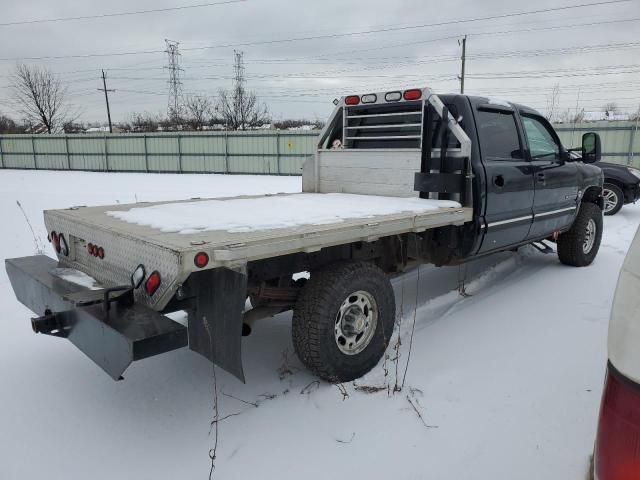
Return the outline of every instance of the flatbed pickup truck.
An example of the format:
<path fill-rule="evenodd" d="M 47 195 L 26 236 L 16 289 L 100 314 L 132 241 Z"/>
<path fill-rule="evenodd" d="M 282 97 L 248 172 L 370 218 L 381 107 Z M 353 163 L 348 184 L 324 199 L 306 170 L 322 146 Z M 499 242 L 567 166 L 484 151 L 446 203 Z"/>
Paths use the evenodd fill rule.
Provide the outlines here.
<path fill-rule="evenodd" d="M 389 277 L 415 264 L 456 265 L 486 254 L 532 244 L 545 253 L 553 251 L 548 243 L 556 243 L 560 262 L 575 266 L 588 266 L 597 254 L 602 233 L 602 172 L 590 164 L 600 159 L 600 138 L 594 133 L 584 134 L 580 160 L 573 160 L 546 119 L 529 107 L 484 97 L 437 95 L 427 88 L 341 97 L 319 138 L 316 156 L 303 165 L 303 193 L 245 197 L 187 200 L 45 211 L 43 218 L 58 259 L 41 256 L 7 259 L 6 269 L 17 298 L 39 316 L 31 320 L 33 331 L 68 339 L 116 380 L 133 361 L 187 346 L 244 381 L 241 353 L 241 336 L 250 332 L 255 320 L 293 309 L 292 332 L 295 349 L 302 362 L 320 378 L 333 382 L 349 381 L 365 374 L 382 358 L 396 323 L 396 305 Z M 187 311 L 187 326 L 166 315 L 176 311 Z"/>

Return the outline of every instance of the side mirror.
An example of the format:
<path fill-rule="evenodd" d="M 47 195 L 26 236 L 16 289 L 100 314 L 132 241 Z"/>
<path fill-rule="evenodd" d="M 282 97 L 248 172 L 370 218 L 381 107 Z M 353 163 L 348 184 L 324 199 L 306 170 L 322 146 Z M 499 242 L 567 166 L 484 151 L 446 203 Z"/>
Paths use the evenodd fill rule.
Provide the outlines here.
<path fill-rule="evenodd" d="M 593 163 L 599 161 L 601 158 L 601 142 L 600 138 L 598 134 L 594 132 L 587 132 L 582 137 L 582 161 L 585 163 Z"/>

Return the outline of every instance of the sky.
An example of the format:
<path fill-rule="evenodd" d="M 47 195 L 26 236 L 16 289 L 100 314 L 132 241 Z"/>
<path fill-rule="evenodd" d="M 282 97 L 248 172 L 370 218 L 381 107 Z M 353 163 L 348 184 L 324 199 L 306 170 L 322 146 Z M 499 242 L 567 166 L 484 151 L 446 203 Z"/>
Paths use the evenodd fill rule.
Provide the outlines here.
<path fill-rule="evenodd" d="M 220 89 L 232 87 L 234 50 L 243 51 L 246 85 L 267 105 L 274 120 L 289 118 L 325 119 L 333 109 L 332 100 L 345 94 L 377 92 L 406 87 L 430 87 L 438 93 L 460 92 L 461 38 L 467 34 L 465 93 L 497 97 L 526 104 L 546 113 L 554 85 L 558 85 L 557 112 L 569 109 L 601 110 L 606 103 L 615 102 L 622 111 L 635 112 L 640 108 L 640 0 L 619 1 L 603 4 L 606 0 L 475 1 L 375 0 L 215 0 L 69 1 L 31 0 L 24 2 L 0 0 L 0 113 L 20 119 L 12 99 L 11 73 L 19 63 L 46 67 L 57 74 L 68 88 L 68 98 L 81 121 L 106 123 L 106 111 L 100 70 L 106 71 L 113 122 L 128 121 L 134 112 L 166 113 L 169 89 L 165 38 L 179 42 L 182 96 L 205 95 L 215 98 Z M 112 15 L 177 7 L 185 8 L 128 15 Z M 61 19 L 101 15 L 97 18 Z"/>

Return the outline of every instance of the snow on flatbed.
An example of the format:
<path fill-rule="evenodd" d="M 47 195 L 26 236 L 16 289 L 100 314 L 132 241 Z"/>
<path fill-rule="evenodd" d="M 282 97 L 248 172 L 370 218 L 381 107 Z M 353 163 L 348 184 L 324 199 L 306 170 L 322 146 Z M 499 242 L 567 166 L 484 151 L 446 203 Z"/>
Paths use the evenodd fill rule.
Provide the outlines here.
<path fill-rule="evenodd" d="M 321 480 L 336 474 L 353 478 L 520 479 L 585 479 L 594 438 L 605 368 L 607 324 L 618 272 L 640 220 L 640 206 L 626 205 L 616 216 L 604 218 L 603 245 L 592 267 L 573 268 L 560 265 L 555 255 L 543 255 L 525 247 L 519 254 L 504 253 L 469 263 L 471 298 L 457 295 L 458 267 L 422 267 L 394 280 L 397 304 L 404 309 L 402 360 L 406 360 L 415 302 L 418 298 L 415 333 L 405 392 L 367 394 L 345 383 L 346 399 L 334 385 L 317 384 L 292 353 L 290 313 L 255 325 L 252 335 L 242 340 L 247 385 L 218 369 L 217 374 L 221 423 L 214 478 L 228 480 L 252 478 Z M 15 299 L 4 270 L 0 270 L 0 299 L 3 331 L 0 337 L 0 425 L 0 478 L 96 479 L 131 478 L 208 478 L 213 396 L 211 363 L 187 348 L 133 364 L 124 381 L 115 383 L 67 341 L 32 334 L 29 318 L 34 315 Z M 15 202 L 20 200 L 42 244 L 46 239 L 41 210 L 80 204 L 94 205 L 168 200 L 181 197 L 206 197 L 300 191 L 300 178 L 203 175 L 161 175 L 0 170 L 0 210 L 5 234 L 0 235 L 0 257 L 34 255 L 36 248 L 29 228 Z M 357 386 L 383 385 L 385 364 L 381 364 Z M 437 428 L 425 428 L 405 397 L 413 394 L 426 423 Z M 45 243 L 46 254 L 55 256 L 50 245 Z M 390 376 L 394 376 L 393 364 L 386 364 Z M 257 402 L 257 408 L 242 401 Z"/>
<path fill-rule="evenodd" d="M 211 253 L 211 266 L 245 262 L 258 259 L 304 251 L 316 251 L 324 247 L 359 241 L 370 241 L 381 237 L 453 224 L 459 225 L 472 219 L 472 210 L 452 201 L 345 194 L 317 193 L 285 193 L 270 195 L 197 199 L 139 204 L 126 204 L 47 211 L 45 215 L 53 228 L 73 232 L 73 228 L 98 229 L 109 233 L 112 242 L 118 242 L 118 235 L 136 239 L 149 245 L 178 252 L 195 252 L 205 248 Z M 66 222 L 60 227 L 59 221 Z"/>
<path fill-rule="evenodd" d="M 127 222 L 152 227 L 164 232 L 187 234 L 210 231 L 225 231 L 233 233 L 240 233 L 314 225 L 324 225 L 356 219 L 364 219 L 404 213 L 409 214 L 422 214 L 443 209 L 460 208 L 461 204 L 453 201 L 335 193 L 320 194 L 310 193 L 303 194 L 205 200 L 194 202 L 164 203 L 158 205 L 132 208 L 127 210 L 107 211 L 106 214 Z"/>

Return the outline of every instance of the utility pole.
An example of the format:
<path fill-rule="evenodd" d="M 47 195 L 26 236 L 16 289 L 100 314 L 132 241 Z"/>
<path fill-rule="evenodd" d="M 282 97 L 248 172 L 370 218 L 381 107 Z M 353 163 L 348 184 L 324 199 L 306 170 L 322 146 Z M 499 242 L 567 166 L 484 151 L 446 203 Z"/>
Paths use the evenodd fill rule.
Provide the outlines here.
<path fill-rule="evenodd" d="M 466 55 L 466 45 L 467 35 L 465 35 L 462 39 L 461 43 L 462 47 L 461 66 L 461 74 L 459 78 L 460 80 L 460 94 L 464 94 L 465 69 Z M 459 43 L 460 45 L 460 40 Z"/>
<path fill-rule="evenodd" d="M 104 91 L 106 104 L 108 120 L 109 129 L 109 133 L 113 133 L 112 128 L 112 123 L 110 113 L 110 108 L 109 103 L 108 92 L 115 92 L 115 90 L 113 89 L 107 89 L 106 82 L 106 75 L 104 70 L 102 70 L 103 89 L 98 88 L 97 90 L 102 91 Z"/>

